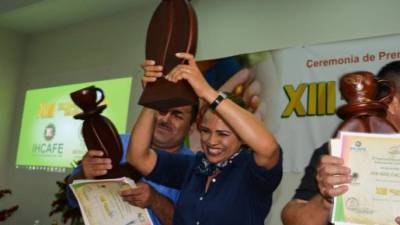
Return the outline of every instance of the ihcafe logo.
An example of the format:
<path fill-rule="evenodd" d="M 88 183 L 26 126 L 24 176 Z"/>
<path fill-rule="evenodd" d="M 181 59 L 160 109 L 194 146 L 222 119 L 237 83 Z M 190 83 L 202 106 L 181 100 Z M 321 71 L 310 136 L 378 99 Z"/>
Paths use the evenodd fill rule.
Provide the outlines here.
<path fill-rule="evenodd" d="M 64 143 L 59 143 L 52 141 L 54 139 L 56 132 L 56 128 L 54 124 L 50 123 L 44 129 L 42 134 L 45 140 L 44 142 L 37 143 L 33 143 L 32 147 L 32 151 L 34 154 L 47 155 L 53 155 L 55 154 L 59 156 L 62 156 L 63 152 Z"/>
<path fill-rule="evenodd" d="M 366 148 L 362 146 L 362 142 L 358 140 L 354 142 L 353 146 L 350 147 L 350 150 L 353 151 L 359 152 L 363 152 L 367 150 Z"/>
<path fill-rule="evenodd" d="M 56 129 L 54 125 L 55 124 L 50 124 L 46 126 L 44 132 L 44 137 L 46 141 L 51 141 L 54 137 L 56 133 Z"/>
<path fill-rule="evenodd" d="M 357 209 L 359 207 L 359 203 L 358 199 L 354 198 L 355 197 L 352 197 L 348 198 L 345 202 L 345 207 L 350 210 L 352 211 Z"/>

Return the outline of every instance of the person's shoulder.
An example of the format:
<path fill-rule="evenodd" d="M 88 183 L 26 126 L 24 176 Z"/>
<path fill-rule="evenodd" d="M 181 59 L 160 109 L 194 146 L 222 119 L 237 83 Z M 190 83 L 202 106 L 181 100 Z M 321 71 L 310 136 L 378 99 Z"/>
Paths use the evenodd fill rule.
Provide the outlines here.
<path fill-rule="evenodd" d="M 314 150 L 310 159 L 308 166 L 307 165 L 306 170 L 311 167 L 314 168 L 315 168 L 318 163 L 321 156 L 325 155 L 329 155 L 329 146 L 328 142 L 326 142 L 319 147 Z"/>
<path fill-rule="evenodd" d="M 180 154 L 187 155 L 195 155 L 195 154 L 191 149 L 186 147 L 187 146 L 182 146 L 179 151 L 178 153 Z"/>

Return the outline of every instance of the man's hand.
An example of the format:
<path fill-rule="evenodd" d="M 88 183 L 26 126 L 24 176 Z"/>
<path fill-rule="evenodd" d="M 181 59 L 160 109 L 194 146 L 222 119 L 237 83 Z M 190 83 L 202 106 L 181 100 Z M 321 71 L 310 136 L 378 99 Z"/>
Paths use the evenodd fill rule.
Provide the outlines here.
<path fill-rule="evenodd" d="M 155 82 L 156 80 L 162 76 L 162 72 L 163 68 L 161 65 L 155 65 L 155 61 L 153 60 L 145 60 L 145 61 L 141 66 L 144 71 L 144 76 L 142 79 L 142 84 L 144 88 L 148 82 Z"/>
<path fill-rule="evenodd" d="M 350 183 L 352 179 L 351 172 L 349 168 L 344 166 L 344 163 L 342 159 L 337 157 L 328 155 L 321 156 L 320 162 L 317 168 L 317 173 L 316 177 L 320 193 L 324 199 L 331 203 L 331 199 L 336 196 L 344 194 L 348 190 L 348 186 L 346 184 Z"/>
<path fill-rule="evenodd" d="M 151 208 L 155 202 L 159 194 L 159 193 L 154 190 L 149 184 L 142 182 L 138 182 L 136 188 L 131 188 L 127 190 L 121 191 L 121 195 L 125 202 L 126 201 L 135 206 L 142 208 Z"/>
<path fill-rule="evenodd" d="M 84 177 L 84 178 L 88 179 L 92 179 L 97 176 L 106 175 L 108 171 L 112 168 L 111 159 L 107 158 L 103 158 L 101 157 L 105 154 L 101 151 L 97 150 L 89 150 L 84 156 L 82 160 L 82 169 Z"/>
<path fill-rule="evenodd" d="M 257 118 L 263 121 L 266 114 L 266 106 L 264 102 L 260 99 L 261 97 L 262 84 L 257 80 L 256 80 L 252 71 L 248 68 L 244 68 L 236 73 L 218 89 L 221 91 L 226 91 L 231 92 L 241 97 L 246 103 L 248 107 L 248 110 L 252 112 Z"/>
<path fill-rule="evenodd" d="M 395 220 L 396 222 L 396 223 L 400 225 L 400 216 L 398 218 L 397 216 Z"/>

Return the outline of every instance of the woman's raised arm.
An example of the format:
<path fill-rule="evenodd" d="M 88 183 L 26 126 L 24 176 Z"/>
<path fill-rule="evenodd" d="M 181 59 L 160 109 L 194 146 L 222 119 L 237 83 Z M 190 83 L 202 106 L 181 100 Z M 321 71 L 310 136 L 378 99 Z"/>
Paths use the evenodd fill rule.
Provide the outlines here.
<path fill-rule="evenodd" d="M 153 169 L 156 163 L 157 157 L 156 153 L 151 149 L 151 143 L 155 125 L 155 116 L 156 112 L 154 110 L 144 107 L 135 124 L 133 128 L 131 133 L 131 137 L 129 142 L 127 156 L 127 161 L 144 175 L 148 175 Z M 145 87 L 147 83 L 156 81 L 158 78 L 162 76 L 162 66 L 155 65 L 155 61 L 151 60 L 146 60 L 141 66 L 144 71 L 144 76 L 142 79 L 142 83 Z"/>
<path fill-rule="evenodd" d="M 155 111 L 151 109 L 144 107 L 135 125 L 132 130 L 131 136 L 128 147 L 127 157 L 127 161 L 145 176 L 149 174 L 154 168 L 156 163 L 157 157 L 156 153 L 151 149 L 151 144 L 152 136 L 154 131 L 155 117 Z"/>
<path fill-rule="evenodd" d="M 254 151 L 254 155 L 257 165 L 269 168 L 275 166 L 279 159 L 279 146 L 275 138 L 271 132 L 265 128 L 262 122 L 260 121 L 248 111 L 242 108 L 227 98 L 221 102 L 216 108 L 216 111 L 227 124 L 229 124 L 241 139 L 246 144 Z M 219 96 L 218 92 L 211 87 L 204 78 L 197 66 L 195 61 L 192 55 L 187 53 L 176 53 L 177 57 L 188 61 L 188 65 L 180 65 L 174 68 L 165 78 L 173 82 L 177 82 L 183 79 L 188 81 L 198 96 L 210 104 Z"/>

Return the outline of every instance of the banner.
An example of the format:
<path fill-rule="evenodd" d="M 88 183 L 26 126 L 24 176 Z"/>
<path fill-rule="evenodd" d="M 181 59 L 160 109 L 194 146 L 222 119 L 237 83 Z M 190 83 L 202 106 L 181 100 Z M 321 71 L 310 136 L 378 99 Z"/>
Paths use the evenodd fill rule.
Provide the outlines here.
<path fill-rule="evenodd" d="M 208 80 L 216 88 L 232 91 L 242 96 L 249 105 L 249 109 L 255 113 L 276 136 L 284 152 L 284 171 L 302 171 L 309 161 L 314 149 L 330 139 L 334 131 L 341 121 L 335 114 L 336 108 L 346 103 L 340 97 L 338 80 L 343 74 L 360 70 L 370 71 L 376 74 L 382 66 L 392 61 L 400 60 L 400 35 L 389 36 L 333 43 L 289 48 L 243 55 L 217 60 L 211 63 L 211 67 L 205 69 Z M 211 60 L 199 63 L 199 65 L 210 64 Z M 237 61 L 227 65 L 226 60 Z M 223 83 L 217 79 L 224 79 Z"/>

